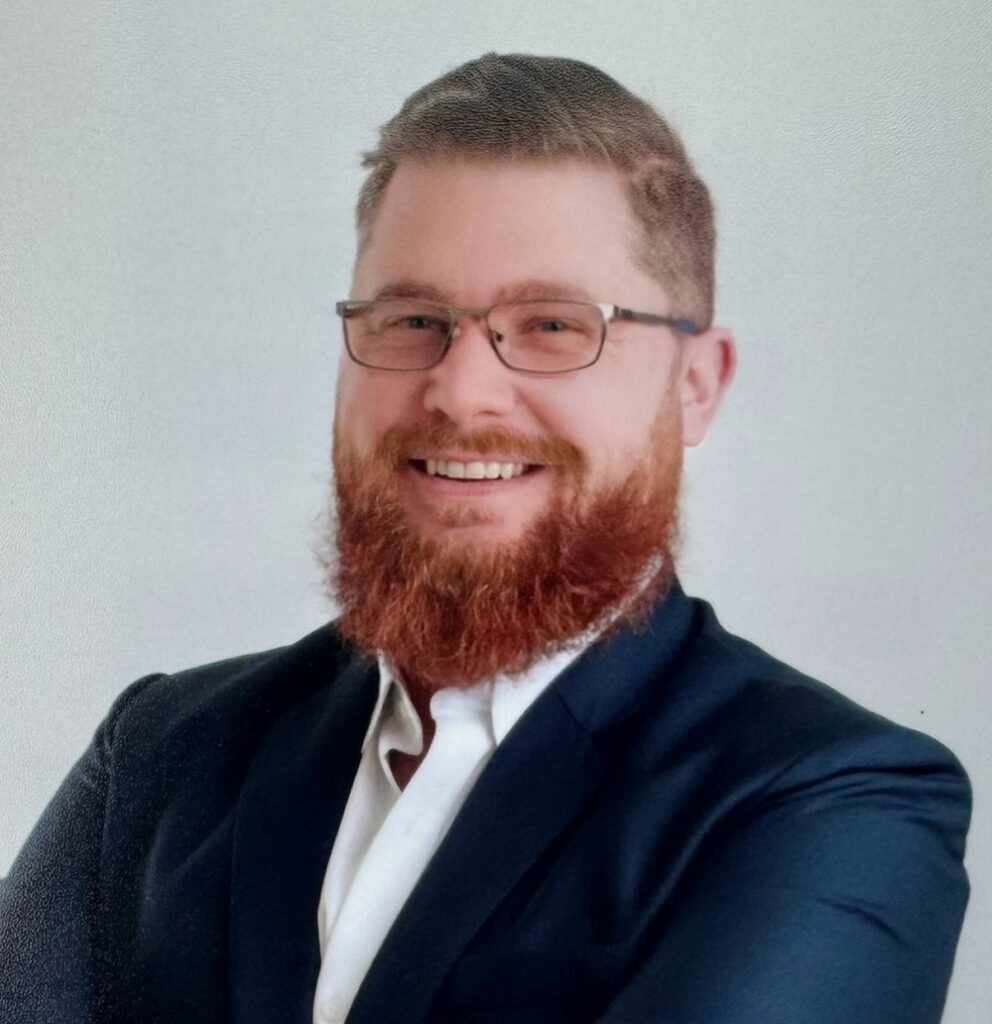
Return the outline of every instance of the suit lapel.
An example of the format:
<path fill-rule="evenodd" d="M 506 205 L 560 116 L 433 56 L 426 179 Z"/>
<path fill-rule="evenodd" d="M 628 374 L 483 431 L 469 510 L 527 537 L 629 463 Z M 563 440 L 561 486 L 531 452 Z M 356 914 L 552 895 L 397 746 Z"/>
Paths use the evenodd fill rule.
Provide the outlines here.
<path fill-rule="evenodd" d="M 348 1016 L 348 1024 L 417 1024 L 428 1015 L 432 1000 L 457 957 L 534 862 L 594 794 L 613 758 L 611 743 L 594 741 L 596 734 L 636 713 L 640 704 L 663 680 L 686 640 L 693 618 L 692 605 L 676 583 L 643 631 L 624 634 L 587 652 L 536 700 L 494 754 L 402 910 L 366 976 Z"/>
<path fill-rule="evenodd" d="M 312 1002 L 320 961 L 317 928 L 318 897 L 333 843 L 359 761 L 361 742 L 368 725 L 377 692 L 375 664 L 355 657 L 343 670 L 330 659 L 318 659 L 301 671 L 323 675 L 323 683 L 279 715 L 260 742 L 246 778 L 236 812 L 231 868 L 230 987 L 232 1018 L 242 1024 L 309 1024 L 312 1018 Z M 284 688 L 299 687 L 292 667 L 278 683 Z"/>
<path fill-rule="evenodd" d="M 349 1024 L 414 1024 L 425 1018 L 434 995 L 457 956 L 551 840 L 579 810 L 601 777 L 600 758 L 586 733 L 575 722 L 560 699 L 553 695 L 551 700 L 538 699 L 527 727 L 514 741 L 502 744 L 480 777 L 440 847 L 408 899 L 368 973 L 347 1018 Z"/>

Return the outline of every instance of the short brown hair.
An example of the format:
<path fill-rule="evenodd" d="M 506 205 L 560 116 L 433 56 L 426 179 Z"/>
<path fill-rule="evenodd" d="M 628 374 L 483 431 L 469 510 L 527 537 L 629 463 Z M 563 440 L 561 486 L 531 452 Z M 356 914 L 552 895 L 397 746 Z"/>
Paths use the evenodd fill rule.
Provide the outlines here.
<path fill-rule="evenodd" d="M 360 191 L 356 211 L 359 255 L 367 244 L 377 210 L 393 172 L 404 157 L 441 156 L 546 160 L 577 158 L 615 169 L 625 176 L 628 201 L 643 231 L 633 255 L 646 272 L 665 286 L 678 308 L 672 311 L 708 328 L 713 318 L 715 234 L 712 205 L 707 187 L 697 176 L 677 134 L 650 104 L 635 96 L 603 71 L 585 63 L 565 58 L 488 53 L 450 71 L 411 94 L 397 114 L 381 127 L 378 147 L 364 154 L 362 164 L 369 171 Z"/>

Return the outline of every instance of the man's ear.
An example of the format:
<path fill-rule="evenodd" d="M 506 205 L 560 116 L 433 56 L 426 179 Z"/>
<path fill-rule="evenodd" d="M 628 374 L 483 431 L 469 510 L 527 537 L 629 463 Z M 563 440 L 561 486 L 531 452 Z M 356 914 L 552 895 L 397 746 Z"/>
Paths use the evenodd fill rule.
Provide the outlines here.
<path fill-rule="evenodd" d="M 726 328 L 712 327 L 699 334 L 686 336 L 682 353 L 679 387 L 683 429 L 683 441 L 686 446 L 696 446 L 702 442 L 718 410 L 724 394 L 732 382 L 737 364 L 736 346 L 731 332 Z"/>

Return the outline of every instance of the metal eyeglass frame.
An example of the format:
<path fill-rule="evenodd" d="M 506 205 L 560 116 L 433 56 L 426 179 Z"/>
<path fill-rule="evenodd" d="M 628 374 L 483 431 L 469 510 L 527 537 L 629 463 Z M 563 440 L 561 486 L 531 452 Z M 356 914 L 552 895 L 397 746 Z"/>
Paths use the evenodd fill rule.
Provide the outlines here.
<path fill-rule="evenodd" d="M 340 300 L 335 305 L 335 312 L 342 317 L 345 346 L 350 358 L 359 365 L 389 372 L 418 372 L 438 366 L 452 346 L 460 317 L 468 314 L 481 318 L 485 323 L 491 347 L 502 364 L 517 372 L 541 374 L 567 373 L 586 368 L 596 363 L 600 357 L 604 346 L 608 324 L 615 320 L 665 326 L 685 334 L 699 334 L 699 329 L 693 321 L 683 318 L 675 318 L 652 313 L 636 311 L 610 303 L 560 299 L 542 299 L 501 302 L 487 308 L 455 307 L 428 300 L 414 300 L 447 312 L 450 327 L 446 341 L 437 359 L 426 366 L 413 368 L 405 367 L 381 367 L 357 359 L 348 339 L 347 320 L 362 310 L 385 301 L 396 301 L 393 297 L 385 296 L 376 300 Z M 527 370 L 514 366 L 506 361 L 497 347 L 497 333 L 490 326 L 488 316 L 493 308 L 506 305 L 521 305 L 529 303 L 550 302 L 599 307 L 603 320 L 603 327 L 595 355 L 589 362 L 563 370 Z"/>

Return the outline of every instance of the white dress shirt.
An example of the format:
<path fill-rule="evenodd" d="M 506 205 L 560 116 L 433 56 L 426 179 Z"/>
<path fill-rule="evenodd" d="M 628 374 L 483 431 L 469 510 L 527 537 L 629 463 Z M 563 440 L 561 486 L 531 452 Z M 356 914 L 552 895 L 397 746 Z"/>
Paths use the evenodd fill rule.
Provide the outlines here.
<path fill-rule="evenodd" d="M 318 925 L 322 962 L 316 990 L 313 1015 L 314 1024 L 338 1024 L 344 1020 L 366 974 L 387 933 L 495 749 L 535 699 L 593 640 L 589 635 L 578 645 L 540 662 L 524 674 L 512 678 L 502 677 L 465 689 L 447 688 L 434 692 L 429 705 L 436 732 L 427 753 L 404 790 L 399 789 L 389 765 L 390 750 L 418 756 L 423 748 L 423 727 L 402 680 L 386 659 L 379 658 L 379 694 L 362 747 L 362 756 L 327 867 L 318 908 Z"/>

